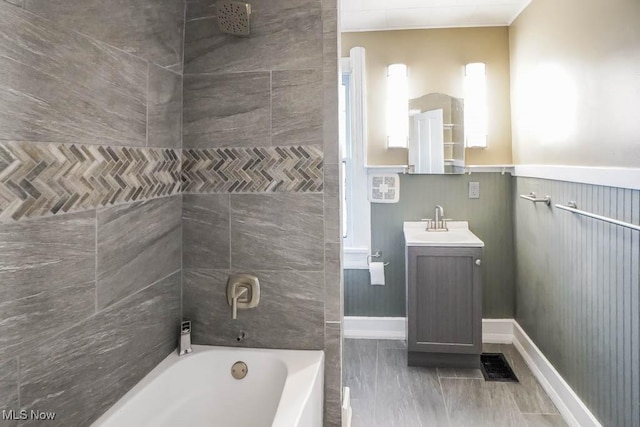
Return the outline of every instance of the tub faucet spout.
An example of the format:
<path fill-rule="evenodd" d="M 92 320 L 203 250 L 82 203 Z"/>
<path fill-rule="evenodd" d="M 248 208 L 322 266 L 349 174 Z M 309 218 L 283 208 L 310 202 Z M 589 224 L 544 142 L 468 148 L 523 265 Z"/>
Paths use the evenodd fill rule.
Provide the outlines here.
<path fill-rule="evenodd" d="M 179 356 L 181 356 L 192 352 L 190 331 L 191 331 L 191 321 L 183 321 L 181 324 L 181 331 L 179 345 Z"/>

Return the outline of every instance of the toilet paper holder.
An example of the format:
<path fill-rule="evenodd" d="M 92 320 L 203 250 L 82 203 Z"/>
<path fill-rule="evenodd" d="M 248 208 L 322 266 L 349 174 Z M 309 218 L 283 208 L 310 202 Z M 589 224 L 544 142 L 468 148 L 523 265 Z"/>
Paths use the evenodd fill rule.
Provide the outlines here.
<path fill-rule="evenodd" d="M 367 256 L 367 265 L 370 265 L 372 258 L 380 258 L 382 255 L 381 251 L 379 250 L 372 254 Z M 390 262 L 386 262 L 385 261 L 384 266 L 388 266 Z"/>

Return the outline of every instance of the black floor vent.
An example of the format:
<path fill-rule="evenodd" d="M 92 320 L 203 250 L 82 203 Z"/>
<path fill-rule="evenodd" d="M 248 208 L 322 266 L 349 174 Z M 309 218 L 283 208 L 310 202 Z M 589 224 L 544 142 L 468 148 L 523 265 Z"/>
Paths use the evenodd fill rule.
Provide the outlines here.
<path fill-rule="evenodd" d="M 502 353 L 483 353 L 481 356 L 481 370 L 486 381 L 513 382 L 519 382 Z"/>

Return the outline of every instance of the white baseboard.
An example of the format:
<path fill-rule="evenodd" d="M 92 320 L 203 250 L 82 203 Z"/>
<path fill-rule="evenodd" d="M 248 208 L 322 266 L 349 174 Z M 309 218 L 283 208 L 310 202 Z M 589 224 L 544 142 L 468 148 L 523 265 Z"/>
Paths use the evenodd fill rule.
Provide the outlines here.
<path fill-rule="evenodd" d="M 531 371 L 558 409 L 567 423 L 574 427 L 603 427 L 586 406 L 514 319 L 483 319 L 483 343 L 512 343 L 522 356 Z M 344 338 L 380 339 L 393 339 L 402 340 L 406 339 L 405 318 L 395 317 L 344 317 Z"/>
<path fill-rule="evenodd" d="M 402 317 L 374 317 L 344 316 L 344 338 L 371 339 L 381 339 L 402 340 L 406 340 L 406 318 Z"/>
<path fill-rule="evenodd" d="M 511 344 L 513 341 L 513 337 L 514 319 L 483 319 L 482 324 L 482 339 L 483 343 L 488 343 Z"/>
<path fill-rule="evenodd" d="M 343 387 L 343 399 L 341 408 L 342 420 L 341 427 L 352 427 L 352 410 L 350 398 L 350 387 Z"/>
<path fill-rule="evenodd" d="M 379 339 L 402 340 L 406 340 L 406 318 L 402 317 L 376 317 L 344 316 L 344 338 L 369 339 Z M 513 339 L 513 319 L 483 319 L 483 342 L 490 343 L 512 343 Z"/>
<path fill-rule="evenodd" d="M 513 322 L 513 343 L 515 347 L 519 352 L 534 375 L 558 409 L 567 423 L 571 426 L 578 427 L 603 427 L 577 395 L 538 348 L 515 320 Z"/>

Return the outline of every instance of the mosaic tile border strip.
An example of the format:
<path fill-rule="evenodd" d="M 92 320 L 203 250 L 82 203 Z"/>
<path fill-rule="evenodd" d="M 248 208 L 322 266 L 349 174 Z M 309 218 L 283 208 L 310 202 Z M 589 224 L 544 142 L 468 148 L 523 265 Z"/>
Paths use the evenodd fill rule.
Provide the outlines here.
<path fill-rule="evenodd" d="M 281 192 L 323 192 L 323 154 L 320 146 L 297 146 L 252 148 L 184 149 L 186 150 L 75 144 L 41 143 L 13 141 L 0 142 L 0 223 L 36 218 L 173 195 L 181 193 L 248 193 Z"/>
<path fill-rule="evenodd" d="M 120 203 L 138 201 L 180 193 L 180 150 L 169 149 L 139 148 L 92 145 L 20 142 L 0 142 L 0 223 L 90 209 Z"/>
<path fill-rule="evenodd" d="M 194 149 L 183 149 L 182 181 L 182 188 L 185 193 L 226 193 L 281 192 L 323 192 L 323 154 L 321 146 L 288 146 L 286 147 L 237 148 Z"/>

